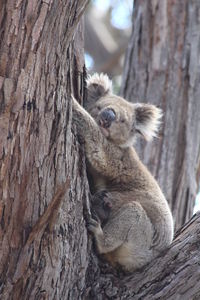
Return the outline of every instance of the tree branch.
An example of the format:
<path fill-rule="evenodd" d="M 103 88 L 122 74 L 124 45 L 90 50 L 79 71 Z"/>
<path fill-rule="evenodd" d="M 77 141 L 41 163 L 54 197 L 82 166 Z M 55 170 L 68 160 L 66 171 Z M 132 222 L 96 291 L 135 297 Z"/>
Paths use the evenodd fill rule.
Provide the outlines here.
<path fill-rule="evenodd" d="M 164 299 L 200 299 L 200 255 L 199 251 L 200 241 L 200 211 L 186 224 L 177 232 L 175 239 L 169 249 L 163 253 L 143 269 L 130 275 L 118 274 L 111 272 L 105 274 L 102 268 L 100 276 L 96 271 L 96 277 L 92 284 L 91 284 L 87 299 L 92 299 L 93 295 L 98 295 L 98 299 Z"/>

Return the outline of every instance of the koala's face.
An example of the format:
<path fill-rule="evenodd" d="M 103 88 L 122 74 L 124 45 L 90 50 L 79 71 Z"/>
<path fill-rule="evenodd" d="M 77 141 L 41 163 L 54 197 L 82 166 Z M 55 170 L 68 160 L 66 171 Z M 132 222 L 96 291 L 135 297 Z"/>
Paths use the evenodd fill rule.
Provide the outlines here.
<path fill-rule="evenodd" d="M 90 109 L 89 112 L 98 124 L 102 132 L 106 137 L 107 139 L 120 146 L 124 147 L 128 144 L 133 144 L 133 140 L 136 132 L 134 125 L 134 112 L 133 105 L 122 98 L 114 95 L 108 95 L 110 96 L 103 97 L 98 100 L 94 104 Z"/>
<path fill-rule="evenodd" d="M 121 147 L 127 147 L 132 146 L 138 133 L 148 140 L 157 135 L 158 130 L 162 113 L 160 109 L 150 104 L 131 103 L 122 98 L 117 96 L 112 93 L 112 84 L 107 75 L 101 74 L 95 74 L 87 79 L 87 98 L 84 104 L 85 108 L 97 122 L 102 132 L 108 140 Z"/>

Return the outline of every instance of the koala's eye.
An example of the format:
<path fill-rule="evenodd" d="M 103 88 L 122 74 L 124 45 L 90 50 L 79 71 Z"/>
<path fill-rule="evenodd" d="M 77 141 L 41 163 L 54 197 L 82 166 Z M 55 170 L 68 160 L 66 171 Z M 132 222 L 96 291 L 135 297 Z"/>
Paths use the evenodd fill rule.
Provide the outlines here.
<path fill-rule="evenodd" d="M 121 119 L 121 123 L 125 123 L 125 119 Z"/>
<path fill-rule="evenodd" d="M 99 106 L 95 107 L 99 110 L 101 110 L 101 107 Z"/>

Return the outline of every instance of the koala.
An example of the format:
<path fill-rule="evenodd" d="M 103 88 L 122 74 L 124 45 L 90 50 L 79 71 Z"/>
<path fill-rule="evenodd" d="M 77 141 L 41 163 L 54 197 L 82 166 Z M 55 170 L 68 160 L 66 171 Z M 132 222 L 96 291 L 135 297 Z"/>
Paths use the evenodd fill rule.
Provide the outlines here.
<path fill-rule="evenodd" d="M 109 219 L 112 211 L 112 199 L 108 197 L 108 193 L 105 191 L 102 191 L 95 193 L 91 200 L 92 208 L 92 214 L 96 220 L 97 219 L 101 224 L 102 228 L 103 228 Z"/>
<path fill-rule="evenodd" d="M 157 134 L 162 114 L 160 109 L 150 104 L 131 103 L 124 99 L 112 93 L 112 83 L 105 74 L 95 74 L 87 80 L 87 97 L 84 108 L 72 96 L 73 119 L 76 124 L 78 132 L 84 141 L 85 151 L 88 171 L 93 182 L 93 196 L 96 202 L 100 193 L 105 190 L 108 205 L 103 212 L 103 218 L 100 214 L 98 219 L 90 218 L 88 222 L 88 229 L 94 236 L 98 252 L 104 255 L 112 266 L 120 266 L 124 271 L 132 272 L 147 264 L 163 250 L 169 246 L 173 238 L 173 222 L 172 215 L 167 202 L 157 182 L 140 160 L 133 146 L 134 142 L 139 134 L 147 140 L 151 140 Z M 96 203 L 94 209 L 99 214 Z"/>

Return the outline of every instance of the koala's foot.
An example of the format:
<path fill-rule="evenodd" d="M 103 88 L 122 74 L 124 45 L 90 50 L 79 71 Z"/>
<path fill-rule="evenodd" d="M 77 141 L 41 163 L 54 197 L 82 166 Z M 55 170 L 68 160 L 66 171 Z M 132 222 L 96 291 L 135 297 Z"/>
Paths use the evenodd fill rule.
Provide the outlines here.
<path fill-rule="evenodd" d="M 87 220 L 87 225 L 88 231 L 89 231 L 94 234 L 96 235 L 104 233 L 102 231 L 102 230 L 100 222 L 92 218 L 91 218 Z"/>

